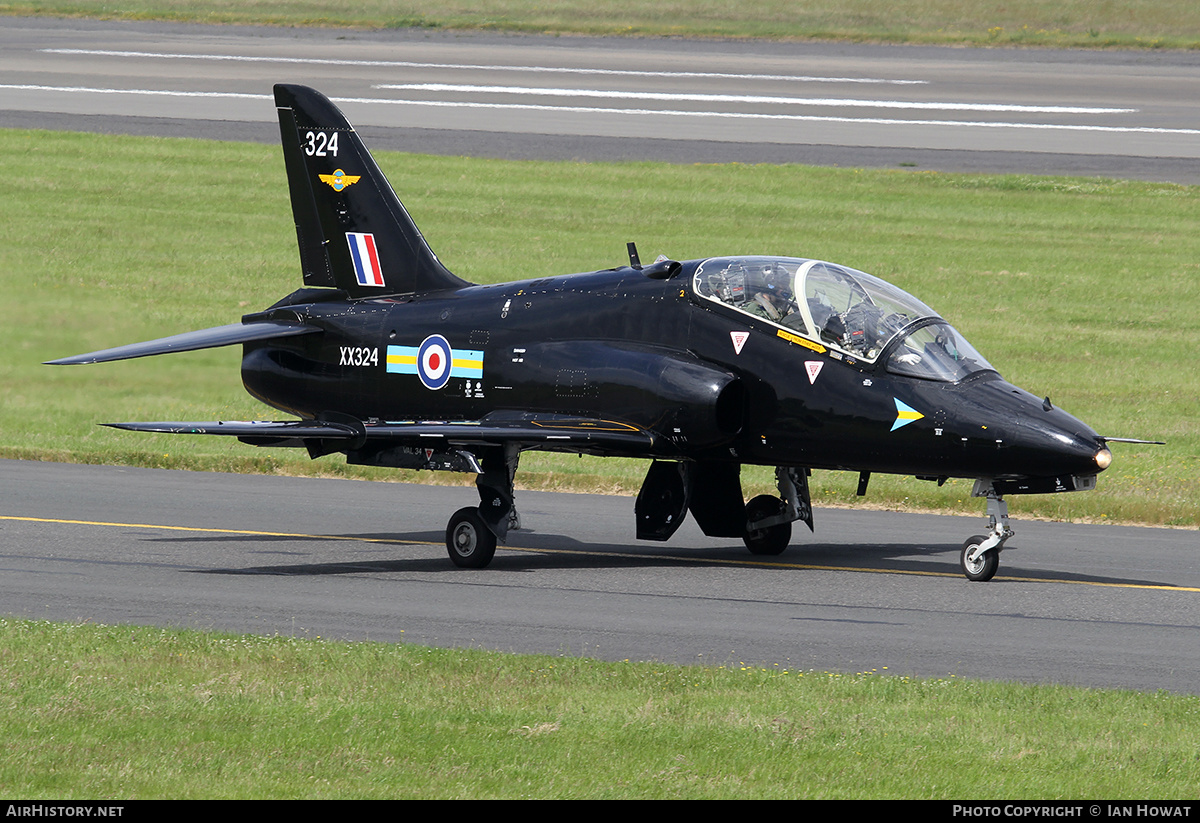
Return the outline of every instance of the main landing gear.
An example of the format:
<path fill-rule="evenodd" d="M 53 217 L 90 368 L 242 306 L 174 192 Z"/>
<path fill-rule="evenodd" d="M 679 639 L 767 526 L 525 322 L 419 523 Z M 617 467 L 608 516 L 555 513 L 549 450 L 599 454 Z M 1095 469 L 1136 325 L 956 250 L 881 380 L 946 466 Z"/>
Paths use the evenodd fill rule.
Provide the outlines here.
<path fill-rule="evenodd" d="M 989 533 L 985 535 L 976 535 L 969 538 L 964 542 L 960 557 L 961 568 L 968 580 L 981 582 L 991 580 L 996 573 L 999 565 L 999 555 L 1003 545 L 1015 532 L 1009 527 L 1007 504 L 990 481 L 978 480 L 972 492 L 972 497 L 985 497 L 987 501 L 987 511 L 989 519 Z"/>
<path fill-rule="evenodd" d="M 743 506 L 738 464 L 655 461 L 651 466 L 635 505 L 638 538 L 663 541 L 672 535 L 690 509 L 705 535 L 717 537 L 741 537 L 751 554 L 770 557 L 781 553 L 789 546 L 793 522 L 802 521 L 812 529 L 813 517 L 806 468 L 780 467 L 775 470 L 779 496 L 759 495 Z M 460 509 L 450 518 L 444 535 L 450 561 L 460 568 L 482 569 L 492 561 L 498 541 L 503 543 L 509 530 L 520 528 L 513 500 L 513 482 L 520 450 L 514 446 L 488 448 L 477 462 L 474 455 L 468 455 L 470 468 L 478 473 L 476 483 L 480 498 L 479 506 Z"/>
<path fill-rule="evenodd" d="M 780 497 L 765 495 L 756 496 L 747 503 L 745 509 L 746 525 L 742 540 L 752 554 L 762 556 L 773 556 L 781 554 L 790 544 L 792 523 L 799 520 L 805 522 L 812 530 L 813 522 L 806 469 L 791 467 L 777 467 L 776 474 Z"/>
<path fill-rule="evenodd" d="M 457 567 L 475 569 L 485 568 L 493 558 L 498 541 L 505 541 L 509 529 L 519 529 L 520 522 L 514 506 L 513 480 L 517 467 L 519 450 L 514 446 L 489 450 L 482 455 L 481 472 L 475 480 L 480 497 L 480 506 L 461 508 L 451 517 L 446 528 L 445 541 L 450 559 Z"/>

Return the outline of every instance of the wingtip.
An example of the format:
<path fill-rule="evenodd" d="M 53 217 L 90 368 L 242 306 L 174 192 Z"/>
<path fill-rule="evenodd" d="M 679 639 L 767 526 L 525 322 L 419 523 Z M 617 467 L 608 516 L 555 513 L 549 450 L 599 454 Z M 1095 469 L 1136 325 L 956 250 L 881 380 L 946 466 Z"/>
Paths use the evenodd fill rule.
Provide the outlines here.
<path fill-rule="evenodd" d="M 56 366 L 63 365 L 76 365 L 89 364 L 99 362 L 96 358 L 92 356 L 94 353 L 85 354 L 66 357 L 48 361 L 43 361 L 42 365 L 52 365 Z"/>

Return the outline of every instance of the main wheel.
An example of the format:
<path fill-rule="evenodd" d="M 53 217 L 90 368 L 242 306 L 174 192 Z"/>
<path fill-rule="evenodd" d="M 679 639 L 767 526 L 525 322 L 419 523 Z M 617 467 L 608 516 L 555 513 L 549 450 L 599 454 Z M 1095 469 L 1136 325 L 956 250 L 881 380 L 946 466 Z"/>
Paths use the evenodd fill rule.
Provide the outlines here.
<path fill-rule="evenodd" d="M 742 537 L 751 554 L 768 556 L 779 555 L 789 546 L 791 534 L 791 523 L 784 523 L 748 532 Z M 761 495 L 754 498 L 746 505 L 745 512 L 747 523 L 782 512 L 783 502 L 778 498 L 768 495 Z"/>
<path fill-rule="evenodd" d="M 446 544 L 451 561 L 460 568 L 485 568 L 493 558 L 496 546 L 496 537 L 483 520 L 476 508 L 468 507 L 459 510 L 450 518 L 446 531 Z"/>
<path fill-rule="evenodd" d="M 960 564 L 965 575 L 970 581 L 982 582 L 990 580 L 996 574 L 999 563 L 999 552 L 994 549 L 985 553 L 980 557 L 972 561 L 969 557 L 970 553 L 984 542 L 986 538 L 980 534 L 969 538 L 964 542 L 960 557 Z"/>

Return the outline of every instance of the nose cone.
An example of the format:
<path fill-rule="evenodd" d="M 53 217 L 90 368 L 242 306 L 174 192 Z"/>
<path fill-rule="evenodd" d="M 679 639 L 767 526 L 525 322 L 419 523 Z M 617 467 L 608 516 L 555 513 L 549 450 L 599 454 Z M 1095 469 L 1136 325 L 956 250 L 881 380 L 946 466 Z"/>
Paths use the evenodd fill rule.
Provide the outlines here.
<path fill-rule="evenodd" d="M 1050 403 L 1002 380 L 994 380 L 964 387 L 962 411 L 976 425 L 971 428 L 976 436 L 990 447 L 991 459 L 983 459 L 977 470 L 980 475 L 990 471 L 992 477 L 1006 479 L 1091 477 L 1111 465 L 1112 456 L 1101 437 L 1086 424 Z"/>
<path fill-rule="evenodd" d="M 1039 476 L 1067 474 L 1072 475 L 1094 475 L 1111 465 L 1112 455 L 1098 435 L 1085 424 L 1065 412 L 1055 410 L 1041 419 L 1034 412 L 1021 420 L 1016 432 L 1014 447 L 1023 453 L 1028 461 L 1027 473 Z"/>

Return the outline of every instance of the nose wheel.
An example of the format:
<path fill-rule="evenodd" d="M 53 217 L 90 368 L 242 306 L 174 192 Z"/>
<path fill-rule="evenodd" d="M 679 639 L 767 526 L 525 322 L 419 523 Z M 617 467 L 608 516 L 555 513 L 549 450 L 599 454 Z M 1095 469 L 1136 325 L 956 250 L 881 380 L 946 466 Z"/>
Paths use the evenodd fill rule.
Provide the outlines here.
<path fill-rule="evenodd" d="M 990 580 L 995 574 L 999 565 L 999 555 L 998 550 L 983 550 L 982 546 L 988 539 L 982 535 L 977 535 L 969 538 L 963 543 L 960 559 L 962 569 L 966 577 L 971 581 L 982 582 Z"/>

